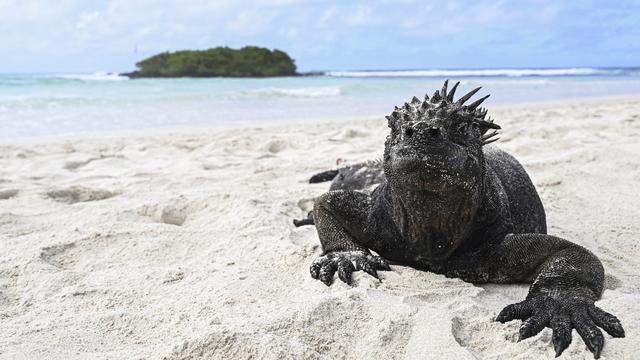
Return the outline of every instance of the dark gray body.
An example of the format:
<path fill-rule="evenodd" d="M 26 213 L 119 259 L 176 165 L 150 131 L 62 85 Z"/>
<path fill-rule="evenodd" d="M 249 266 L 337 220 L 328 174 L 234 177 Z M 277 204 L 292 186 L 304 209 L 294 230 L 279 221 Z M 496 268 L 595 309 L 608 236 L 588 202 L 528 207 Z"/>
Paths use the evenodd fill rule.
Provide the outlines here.
<path fill-rule="evenodd" d="M 479 208 L 470 222 L 472 224 L 464 236 L 461 247 L 444 262 L 428 260 L 423 257 L 421 249 L 437 246 L 438 241 L 437 236 L 426 236 L 418 241 L 414 241 L 406 237 L 393 219 L 394 209 L 390 187 L 385 178 L 381 168 L 369 168 L 379 172 L 383 175 L 369 177 L 382 180 L 373 191 L 362 191 L 362 187 L 370 188 L 371 184 L 358 176 L 351 179 L 347 176 L 359 174 L 358 170 L 350 169 L 342 179 L 335 178 L 331 187 L 350 190 L 346 191 L 332 190 L 330 194 L 340 203 L 347 204 L 355 200 L 369 205 L 362 205 L 369 208 L 361 221 L 367 224 L 363 230 L 351 230 L 351 232 L 362 231 L 359 237 L 371 249 L 393 263 L 410 265 L 414 267 L 442 273 L 446 273 L 446 263 L 451 263 L 454 258 L 467 256 L 470 251 L 476 251 L 501 240 L 509 233 L 519 234 L 530 233 L 543 234 L 547 232 L 545 211 L 535 188 L 524 168 L 513 156 L 494 146 L 483 147 L 485 167 L 484 197 Z M 424 223 L 429 222 L 428 214 L 425 214 Z M 356 168 L 362 169 L 361 165 L 355 165 Z M 325 251 L 332 249 L 325 246 Z"/>
<path fill-rule="evenodd" d="M 313 175 L 308 183 L 317 183 L 331 181 L 329 191 L 342 190 L 350 190 L 370 193 L 380 184 L 385 181 L 385 177 L 382 166 L 382 161 L 378 159 L 354 164 L 342 167 L 336 170 L 329 170 Z M 306 218 L 293 220 L 293 224 L 297 227 L 308 225 L 314 225 L 313 212 L 309 212 Z"/>
<path fill-rule="evenodd" d="M 330 191 L 337 190 L 355 190 L 366 191 L 375 185 L 377 185 L 383 182 L 385 178 L 381 160 L 372 160 L 348 166 L 338 169 L 338 173 L 333 179 L 329 189 Z"/>
<path fill-rule="evenodd" d="M 485 146 L 483 148 L 490 177 L 495 177 L 498 190 L 504 190 L 505 203 L 508 208 L 508 213 L 511 219 L 513 227 L 513 233 L 533 233 L 546 234 L 547 232 L 545 212 L 542 203 L 536 190 L 524 168 L 514 157 L 494 146 Z"/>
<path fill-rule="evenodd" d="M 546 219 L 544 209 L 536 190 L 524 169 L 514 157 L 494 146 L 485 146 L 484 150 L 486 162 L 492 177 L 496 178 L 506 198 L 509 216 L 512 220 L 514 226 L 513 233 L 546 233 Z M 332 176 L 329 191 L 342 190 L 350 190 L 371 193 L 379 184 L 386 182 L 381 160 L 373 160 L 339 168 Z M 310 221 L 303 223 L 295 221 L 301 225 L 312 225 L 313 221 L 311 216 Z M 324 182 L 330 179 L 325 177 Z"/>

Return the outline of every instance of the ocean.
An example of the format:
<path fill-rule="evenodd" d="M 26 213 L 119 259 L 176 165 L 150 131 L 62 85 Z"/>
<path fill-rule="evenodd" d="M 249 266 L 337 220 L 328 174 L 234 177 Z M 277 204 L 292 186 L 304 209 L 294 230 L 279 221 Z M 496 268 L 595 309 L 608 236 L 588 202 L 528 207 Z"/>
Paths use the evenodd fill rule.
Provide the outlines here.
<path fill-rule="evenodd" d="M 368 116 L 383 116 L 414 96 L 421 97 L 441 87 L 443 80 L 461 81 L 458 95 L 478 86 L 483 87 L 478 96 L 491 93 L 485 105 L 507 104 L 603 96 L 640 94 L 640 68 L 559 68 L 552 69 L 401 70 L 395 71 L 333 71 L 313 76 L 245 79 L 231 78 L 129 79 L 120 75 L 106 73 L 84 74 L 38 74 L 0 75 L 0 137 L 5 139 L 193 126 L 250 123 L 268 123 Z"/>

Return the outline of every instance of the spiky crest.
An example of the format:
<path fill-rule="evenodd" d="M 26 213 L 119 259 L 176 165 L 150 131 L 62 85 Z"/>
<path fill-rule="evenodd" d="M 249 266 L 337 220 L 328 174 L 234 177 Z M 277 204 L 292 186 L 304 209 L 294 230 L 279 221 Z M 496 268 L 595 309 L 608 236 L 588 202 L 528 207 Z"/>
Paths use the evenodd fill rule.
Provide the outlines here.
<path fill-rule="evenodd" d="M 457 101 L 457 104 L 462 105 L 470 98 L 482 88 L 480 87 L 479 87 L 472 90 L 468 93 L 462 97 Z"/>
<path fill-rule="evenodd" d="M 450 102 L 453 102 L 454 96 L 455 93 L 457 88 L 460 83 L 459 81 L 457 82 L 456 82 L 450 92 L 447 96 L 447 100 Z"/>
<path fill-rule="evenodd" d="M 443 85 L 441 90 L 434 93 L 431 98 L 426 94 L 423 101 L 414 96 L 410 103 L 405 103 L 401 108 L 396 106 L 391 115 L 386 117 L 389 122 L 389 126 L 393 128 L 399 121 L 409 121 L 416 120 L 427 117 L 449 117 L 456 113 L 456 118 L 468 124 L 472 124 L 478 127 L 481 135 L 480 139 L 483 145 L 496 141 L 500 126 L 494 123 L 492 117 L 486 117 L 488 110 L 480 105 L 490 96 L 487 95 L 466 106 L 463 104 L 479 91 L 481 87 L 475 88 L 454 102 L 454 96 L 457 88 L 460 82 L 456 82 L 448 94 L 448 80 L 446 80 Z M 490 129 L 494 130 L 488 134 L 486 133 Z"/>
<path fill-rule="evenodd" d="M 440 94 L 443 99 L 445 99 L 447 98 L 447 94 L 448 80 L 445 80 L 445 81 L 441 90 Z"/>
<path fill-rule="evenodd" d="M 473 110 L 474 110 L 491 95 L 489 94 L 477 100 L 471 104 L 467 106 L 468 109 Z"/>

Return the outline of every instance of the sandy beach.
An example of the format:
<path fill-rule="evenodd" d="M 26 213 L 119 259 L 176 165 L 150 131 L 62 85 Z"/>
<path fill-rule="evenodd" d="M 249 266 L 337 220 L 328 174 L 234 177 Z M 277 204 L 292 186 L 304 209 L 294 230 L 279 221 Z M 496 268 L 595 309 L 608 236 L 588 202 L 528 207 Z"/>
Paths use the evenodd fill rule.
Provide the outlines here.
<path fill-rule="evenodd" d="M 230 126 L 30 140 L 11 140 L 0 142 L 0 358 L 5 359 L 358 359 L 362 358 L 421 359 L 525 359 L 554 358 L 550 328 L 532 338 L 517 343 L 519 320 L 503 325 L 492 320 L 505 305 L 525 299 L 528 285 L 476 285 L 400 266 L 381 274 L 382 282 L 357 272 L 355 288 L 337 281 L 331 288 L 309 277 L 309 264 L 321 251 L 314 226 L 295 228 L 290 220 L 305 216 L 311 199 L 327 190 L 328 184 L 307 184 L 312 173 L 334 168 L 338 157 L 350 163 L 381 157 L 387 126 L 382 113 L 378 118 L 271 125 Z M 488 108 L 491 116 L 504 128 L 498 146 L 516 156 L 529 172 L 545 205 L 550 232 L 587 247 L 601 259 L 607 273 L 604 295 L 597 305 L 621 318 L 627 337 L 615 340 L 606 334 L 602 359 L 635 359 L 640 338 L 640 223 L 640 97 L 590 99 Z M 592 359 L 575 330 L 572 343 L 561 359 Z"/>

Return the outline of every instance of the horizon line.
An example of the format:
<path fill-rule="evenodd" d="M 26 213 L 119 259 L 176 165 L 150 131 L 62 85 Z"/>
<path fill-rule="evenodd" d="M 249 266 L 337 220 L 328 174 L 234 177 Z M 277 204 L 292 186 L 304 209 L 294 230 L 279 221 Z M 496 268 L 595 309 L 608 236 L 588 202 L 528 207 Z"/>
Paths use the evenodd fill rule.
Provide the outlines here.
<path fill-rule="evenodd" d="M 319 69 L 299 71 L 299 74 L 341 72 L 390 72 L 413 71 L 457 71 L 480 70 L 551 70 L 574 69 L 640 69 L 640 65 L 632 66 L 613 66 L 615 65 L 600 66 L 576 65 L 574 66 L 549 66 L 537 67 L 533 66 L 513 67 L 483 67 L 473 68 L 469 67 L 451 68 L 397 68 L 385 69 L 381 68 L 377 69 Z M 115 74 L 125 74 L 119 71 L 97 70 L 93 71 L 81 71 L 77 72 L 59 71 L 28 71 L 6 72 L 0 71 L 0 75 L 42 75 L 65 74 L 94 74 L 98 73 Z"/>

